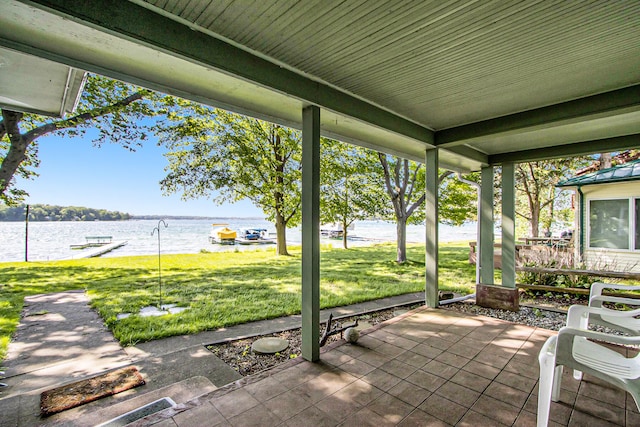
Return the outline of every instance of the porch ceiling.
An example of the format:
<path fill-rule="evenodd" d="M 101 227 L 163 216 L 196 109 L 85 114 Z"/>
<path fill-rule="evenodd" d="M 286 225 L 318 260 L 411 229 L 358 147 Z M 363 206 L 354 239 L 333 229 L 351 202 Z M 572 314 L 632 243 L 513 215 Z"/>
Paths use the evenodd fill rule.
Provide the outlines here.
<path fill-rule="evenodd" d="M 41 59 L 33 56 L 0 47 L 0 108 L 4 107 L 19 111 L 51 116 L 61 117 L 70 112 L 75 108 L 84 85 L 85 77 L 84 71 L 80 70 L 58 63 Z"/>
<path fill-rule="evenodd" d="M 640 147 L 640 2 L 582 1 L 456 1 L 322 0 L 249 2 L 245 0 L 196 1 L 192 0 L 114 0 L 91 2 L 80 0 L 1 1 L 3 12 L 0 16 L 0 45 L 8 49 L 114 77 L 206 103 L 293 126 L 300 126 L 302 106 L 312 104 L 322 107 L 322 132 L 328 136 L 423 161 L 425 148 L 441 147 L 440 165 L 458 170 L 473 170 L 487 164 Z M 8 87 L 0 84 L 0 96 Z M 12 72 L 5 66 L 0 73 Z"/>

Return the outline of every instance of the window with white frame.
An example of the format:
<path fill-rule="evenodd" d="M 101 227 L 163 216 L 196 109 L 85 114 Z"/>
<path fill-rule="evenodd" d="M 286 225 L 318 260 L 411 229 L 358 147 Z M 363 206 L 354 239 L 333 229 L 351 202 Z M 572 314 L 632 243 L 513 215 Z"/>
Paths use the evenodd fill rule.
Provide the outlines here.
<path fill-rule="evenodd" d="M 640 233 L 636 224 L 639 224 L 640 212 L 640 199 L 630 198 L 623 199 L 599 199 L 589 200 L 589 248 L 602 248 L 626 250 L 632 249 L 640 249 Z"/>

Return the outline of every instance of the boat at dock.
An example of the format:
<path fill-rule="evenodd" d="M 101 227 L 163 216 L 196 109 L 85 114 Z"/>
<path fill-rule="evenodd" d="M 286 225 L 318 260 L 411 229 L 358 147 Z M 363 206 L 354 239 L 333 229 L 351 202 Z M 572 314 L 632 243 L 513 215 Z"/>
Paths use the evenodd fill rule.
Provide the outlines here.
<path fill-rule="evenodd" d="M 261 228 L 243 228 L 237 231 L 227 227 L 228 224 L 214 224 L 208 240 L 213 244 L 233 245 L 237 244 L 242 245 L 275 244 L 276 240 L 268 237 L 267 229 Z"/>
<path fill-rule="evenodd" d="M 209 241 L 214 244 L 225 244 L 232 245 L 236 243 L 237 232 L 227 227 L 228 224 L 212 224 L 212 229 L 209 237 Z"/>
<path fill-rule="evenodd" d="M 257 228 L 245 228 L 240 230 L 239 236 L 236 239 L 236 243 L 243 245 L 262 244 L 275 244 L 276 240 L 268 237 L 267 229 Z"/>
<path fill-rule="evenodd" d="M 343 239 L 344 231 L 341 224 L 335 223 L 330 224 L 321 224 L 320 227 L 321 236 L 333 239 Z M 355 226 L 352 222 L 347 228 L 348 232 L 354 230 Z"/>

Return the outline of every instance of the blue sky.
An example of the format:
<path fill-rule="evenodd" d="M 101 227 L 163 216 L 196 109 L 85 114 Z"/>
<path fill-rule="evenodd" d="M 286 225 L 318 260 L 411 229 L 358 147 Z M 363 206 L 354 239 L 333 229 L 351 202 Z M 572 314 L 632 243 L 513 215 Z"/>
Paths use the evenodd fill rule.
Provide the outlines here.
<path fill-rule="evenodd" d="M 165 150 L 151 141 L 133 153 L 115 144 L 106 144 L 99 148 L 92 146 L 90 137 L 64 138 L 49 136 L 39 138 L 39 156 L 41 163 L 38 169 L 40 176 L 30 181 L 18 180 L 18 187 L 24 189 L 31 195 L 25 201 L 30 204 L 47 204 L 67 206 L 80 206 L 126 212 L 135 215 L 178 215 L 224 217 L 264 217 L 263 213 L 248 201 L 235 204 L 218 205 L 210 199 L 182 201 L 179 194 L 163 196 L 159 182 L 165 175 L 166 160 L 163 154 Z"/>

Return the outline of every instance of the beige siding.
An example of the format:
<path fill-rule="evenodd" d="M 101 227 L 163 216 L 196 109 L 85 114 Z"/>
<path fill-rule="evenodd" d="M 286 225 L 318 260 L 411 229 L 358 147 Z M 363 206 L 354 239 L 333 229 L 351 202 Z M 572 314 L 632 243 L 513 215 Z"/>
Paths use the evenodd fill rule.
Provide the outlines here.
<path fill-rule="evenodd" d="M 621 251 L 609 249 L 585 249 L 585 261 L 587 269 L 614 271 L 627 271 L 640 272 L 640 251 Z"/>
<path fill-rule="evenodd" d="M 604 199 L 619 198 L 640 197 L 640 181 L 630 181 L 632 182 L 613 183 L 597 185 L 592 185 L 583 187 L 582 190 L 587 200 L 592 199 Z"/>
<path fill-rule="evenodd" d="M 621 271 L 629 271 L 640 272 L 640 250 L 623 250 L 598 248 L 590 249 L 588 246 L 588 229 L 585 238 L 584 260 L 589 268 L 606 270 Z M 640 181 L 631 181 L 633 182 L 614 183 L 586 186 L 582 189 L 585 199 L 585 208 L 588 212 L 589 201 L 595 199 L 613 199 L 620 198 L 624 199 L 635 198 L 640 198 Z M 630 214 L 632 223 L 634 220 L 634 216 L 632 212 Z M 584 225 L 588 227 L 588 223 Z"/>

